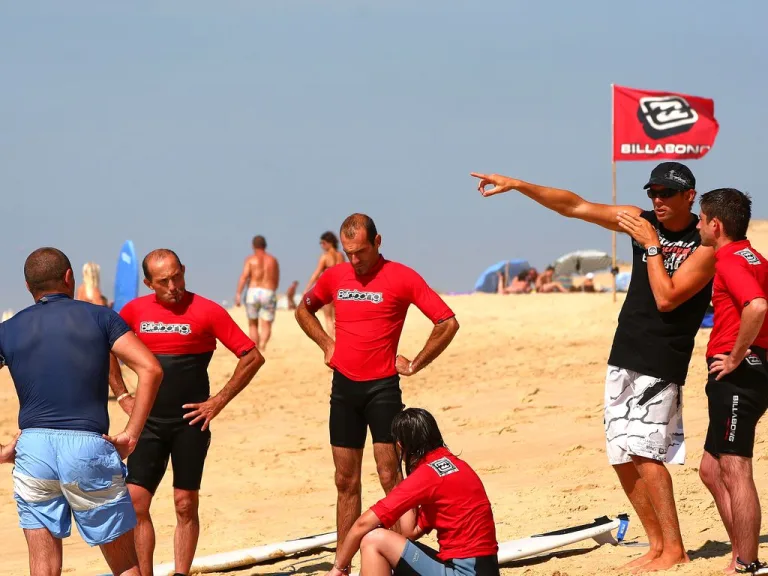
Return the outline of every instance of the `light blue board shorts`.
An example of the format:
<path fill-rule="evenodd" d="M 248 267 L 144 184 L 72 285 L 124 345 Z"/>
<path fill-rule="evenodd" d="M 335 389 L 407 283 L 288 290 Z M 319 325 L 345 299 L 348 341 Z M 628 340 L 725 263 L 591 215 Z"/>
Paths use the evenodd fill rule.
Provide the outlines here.
<path fill-rule="evenodd" d="M 56 538 L 62 539 L 70 536 L 72 514 L 83 540 L 91 546 L 102 545 L 114 540 L 136 526 L 136 516 L 125 482 L 126 469 L 113 445 L 96 433 L 47 429 L 28 429 L 23 431 L 17 445 L 15 464 L 13 471 L 14 491 L 21 529 L 46 529 Z"/>

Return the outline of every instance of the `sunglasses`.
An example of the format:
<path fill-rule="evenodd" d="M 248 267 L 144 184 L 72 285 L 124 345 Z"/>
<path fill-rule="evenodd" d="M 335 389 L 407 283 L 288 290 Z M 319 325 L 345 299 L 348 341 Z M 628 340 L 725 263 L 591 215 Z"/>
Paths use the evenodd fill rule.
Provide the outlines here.
<path fill-rule="evenodd" d="M 682 191 L 678 190 L 669 188 L 665 188 L 656 190 L 648 189 L 647 192 L 648 198 L 653 199 L 657 198 L 666 199 L 670 198 L 680 193 Z"/>

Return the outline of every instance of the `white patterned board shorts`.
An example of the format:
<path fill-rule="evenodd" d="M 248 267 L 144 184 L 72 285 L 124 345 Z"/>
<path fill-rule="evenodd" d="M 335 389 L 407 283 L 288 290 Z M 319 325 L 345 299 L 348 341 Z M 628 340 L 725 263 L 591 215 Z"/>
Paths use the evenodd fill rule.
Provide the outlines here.
<path fill-rule="evenodd" d="M 260 319 L 272 323 L 275 319 L 275 314 L 277 303 L 276 295 L 275 291 L 256 287 L 249 287 L 246 292 L 245 302 L 247 315 L 250 320 Z"/>
<path fill-rule="evenodd" d="M 613 465 L 629 463 L 632 455 L 673 464 L 683 464 L 685 460 L 685 447 L 682 412 L 682 386 L 668 381 L 609 365 L 606 376 L 604 420 L 608 461 Z"/>

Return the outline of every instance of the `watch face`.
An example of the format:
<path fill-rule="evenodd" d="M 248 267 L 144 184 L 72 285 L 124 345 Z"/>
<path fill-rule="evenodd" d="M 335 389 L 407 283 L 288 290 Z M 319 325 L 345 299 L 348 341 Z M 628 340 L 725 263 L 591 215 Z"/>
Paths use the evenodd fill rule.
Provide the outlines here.
<path fill-rule="evenodd" d="M 650 247 L 647 249 L 648 255 L 653 256 L 658 254 L 658 248 L 654 246 Z"/>

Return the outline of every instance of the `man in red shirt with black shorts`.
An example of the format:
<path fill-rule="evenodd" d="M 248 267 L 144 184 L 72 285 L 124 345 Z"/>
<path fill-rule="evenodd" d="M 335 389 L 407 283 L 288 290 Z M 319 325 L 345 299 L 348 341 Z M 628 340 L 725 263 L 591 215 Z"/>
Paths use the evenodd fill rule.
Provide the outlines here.
<path fill-rule="evenodd" d="M 403 408 L 399 377 L 413 375 L 428 365 L 449 345 L 459 327 L 453 312 L 419 274 L 407 266 L 385 259 L 379 252 L 381 238 L 372 219 L 364 214 L 353 214 L 343 222 L 340 232 L 341 243 L 349 261 L 328 269 L 305 295 L 296 312 L 296 319 L 303 330 L 325 353 L 325 362 L 333 371 L 329 428 L 334 462 L 337 493 L 337 541 L 340 546 L 352 525 L 361 513 L 361 466 L 367 430 L 370 426 L 378 476 L 386 494 L 401 480 L 391 432 L 392 420 Z M 412 361 L 396 353 L 407 311 L 414 303 L 435 325 L 422 351 Z M 323 306 L 333 302 L 336 312 L 336 341 L 330 338 L 315 315 Z"/>
<path fill-rule="evenodd" d="M 746 236 L 751 214 L 751 200 L 746 194 L 731 188 L 712 190 L 700 199 L 701 215 L 699 226 L 703 245 L 715 247 L 716 262 L 712 301 L 714 308 L 714 323 L 707 350 L 709 378 L 706 388 L 709 408 L 709 423 L 699 475 L 712 494 L 732 544 L 732 560 L 729 570 L 739 573 L 754 573 L 767 566 L 758 561 L 758 542 L 761 520 L 760 504 L 753 478 L 752 461 L 756 425 L 768 407 L 768 369 L 766 365 L 766 350 L 768 346 L 768 325 L 764 322 L 768 305 L 768 261 L 751 246 Z"/>
<path fill-rule="evenodd" d="M 120 315 L 139 338 L 155 355 L 163 368 L 164 374 L 156 399 L 134 452 L 127 461 L 128 474 L 126 479 L 137 516 L 135 539 L 142 574 L 152 574 L 155 536 L 149 511 L 153 496 L 164 475 L 170 458 L 173 469 L 174 500 L 177 519 L 175 538 L 175 574 L 186 575 L 190 570 L 199 537 L 199 493 L 204 465 L 211 439 L 210 423 L 233 398 L 248 385 L 265 361 L 254 343 L 237 325 L 227 312 L 217 304 L 185 289 L 185 268 L 172 250 L 160 249 L 149 253 L 143 261 L 144 283 L 155 293 L 131 301 L 121 309 Z M 207 370 L 218 340 L 239 358 L 232 377 L 219 393 L 211 397 Z M 113 359 L 110 374 L 110 385 L 123 409 L 130 415 L 134 400 L 127 392 L 117 362 Z"/>

